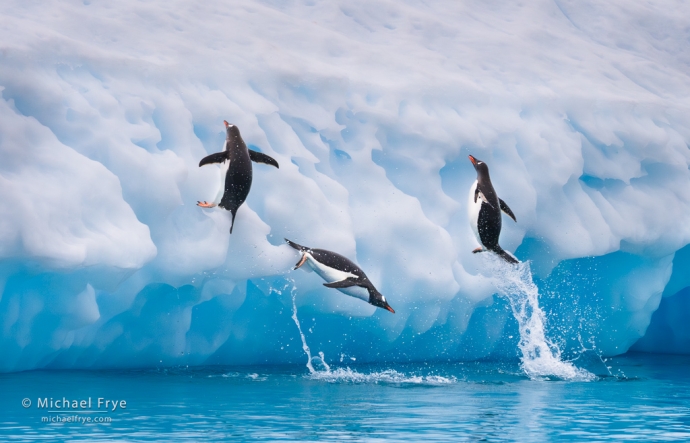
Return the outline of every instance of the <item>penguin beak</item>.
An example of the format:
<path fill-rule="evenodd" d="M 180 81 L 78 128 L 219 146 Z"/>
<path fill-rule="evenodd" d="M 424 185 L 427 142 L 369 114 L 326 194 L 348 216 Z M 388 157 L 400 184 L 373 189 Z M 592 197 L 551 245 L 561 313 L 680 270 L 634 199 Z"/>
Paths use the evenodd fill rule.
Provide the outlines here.
<path fill-rule="evenodd" d="M 395 313 L 394 309 L 390 306 L 383 295 L 378 292 L 374 287 L 369 288 L 370 294 L 370 299 L 369 303 L 375 306 L 380 308 L 385 309 L 392 313 Z"/>
<path fill-rule="evenodd" d="M 477 165 L 477 159 L 471 155 L 468 156 L 469 159 L 476 168 Z"/>
<path fill-rule="evenodd" d="M 224 124 L 226 128 L 229 126 L 229 123 L 225 120 L 224 119 Z"/>

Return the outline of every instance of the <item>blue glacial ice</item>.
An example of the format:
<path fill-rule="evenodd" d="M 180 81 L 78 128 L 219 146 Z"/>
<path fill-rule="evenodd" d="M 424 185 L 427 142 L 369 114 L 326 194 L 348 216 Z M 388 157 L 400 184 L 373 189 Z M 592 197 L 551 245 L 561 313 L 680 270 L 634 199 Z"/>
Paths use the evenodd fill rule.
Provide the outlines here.
<path fill-rule="evenodd" d="M 359 362 L 515 358 L 521 353 L 520 329 L 497 276 L 486 272 L 487 259 L 471 253 L 477 245 L 466 219 L 467 192 L 475 177 L 468 153 L 489 163 L 495 188 L 516 214 L 518 224 L 506 219 L 500 245 L 529 263 L 538 291 L 547 340 L 575 362 L 584 350 L 610 356 L 633 350 L 690 353 L 690 294 L 690 5 L 668 1 L 649 4 L 541 1 L 523 3 L 350 1 L 125 2 L 116 8 L 105 2 L 34 3 L 12 0 L 0 5 L 0 294 L 0 372 L 42 368 L 81 368 L 211 364 L 304 363 L 302 343 L 292 316 L 292 286 L 303 332 L 313 353 L 323 352 L 328 365 L 346 356 Z M 218 167 L 197 168 L 198 160 L 222 147 L 225 119 L 239 126 L 246 144 L 279 160 L 280 170 L 255 164 L 253 188 L 229 236 L 229 213 L 196 208 L 195 201 L 212 199 L 218 186 Z M 325 287 L 313 274 L 290 270 L 298 255 L 281 240 L 285 237 L 354 258 L 396 310 L 395 316 Z"/>

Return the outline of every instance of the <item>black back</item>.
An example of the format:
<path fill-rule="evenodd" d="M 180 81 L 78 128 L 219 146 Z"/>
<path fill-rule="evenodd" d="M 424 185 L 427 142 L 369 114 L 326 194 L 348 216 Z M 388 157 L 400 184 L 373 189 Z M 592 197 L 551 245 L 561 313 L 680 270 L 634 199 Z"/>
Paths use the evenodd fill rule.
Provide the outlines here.
<path fill-rule="evenodd" d="M 475 166 L 477 174 L 477 188 L 475 192 L 475 201 L 478 197 L 478 193 L 482 193 L 484 197 L 479 213 L 477 225 L 480 240 L 485 248 L 492 250 L 498 247 L 498 241 L 502 226 L 502 219 L 499 199 L 492 185 L 489 173 L 488 166 L 483 162 L 479 161 Z"/>
<path fill-rule="evenodd" d="M 234 216 L 238 208 L 244 203 L 251 188 L 253 173 L 251 161 L 248 149 L 240 134 L 239 129 L 233 125 L 229 125 L 226 130 L 226 138 L 225 149 L 229 161 L 228 170 L 225 179 L 225 187 L 223 196 L 219 206 L 232 212 L 234 222 Z"/>
<path fill-rule="evenodd" d="M 368 288 L 375 289 L 364 272 L 353 262 L 347 258 L 337 253 L 327 250 L 310 248 L 305 246 L 300 245 L 286 238 L 284 239 L 292 248 L 304 252 L 309 252 L 316 261 L 323 264 L 328 267 L 341 271 L 350 273 L 357 276 L 357 285 Z"/>
<path fill-rule="evenodd" d="M 498 246 L 498 241 L 502 226 L 502 221 L 500 213 L 486 203 L 482 202 L 477 223 L 478 233 L 482 244 L 486 249 L 493 250 Z"/>
<path fill-rule="evenodd" d="M 315 260 L 322 264 L 331 268 L 350 273 L 357 276 L 359 281 L 356 283 L 360 286 L 367 287 L 367 283 L 370 284 L 368 277 L 366 275 L 357 265 L 347 258 L 337 253 L 331 251 L 320 249 L 309 249 L 309 251 Z"/>
<path fill-rule="evenodd" d="M 344 288 L 352 285 L 356 285 L 367 289 L 369 293 L 369 298 L 368 302 L 376 307 L 380 307 L 389 311 L 395 313 L 393 309 L 387 302 L 384 297 L 374 286 L 363 271 L 355 264 L 344 256 L 331 251 L 319 249 L 314 249 L 300 245 L 285 238 L 285 241 L 293 248 L 302 252 L 309 252 L 316 261 L 328 267 L 353 274 L 356 278 L 350 277 L 340 282 L 325 283 L 324 285 L 331 288 Z M 303 258 L 295 268 L 303 264 Z"/>

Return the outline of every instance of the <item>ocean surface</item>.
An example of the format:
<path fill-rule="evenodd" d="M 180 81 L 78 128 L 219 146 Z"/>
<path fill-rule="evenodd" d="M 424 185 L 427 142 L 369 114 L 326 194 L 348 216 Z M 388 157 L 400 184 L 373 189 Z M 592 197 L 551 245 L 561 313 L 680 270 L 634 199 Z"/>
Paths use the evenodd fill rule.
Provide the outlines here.
<path fill-rule="evenodd" d="M 628 354 L 589 364 L 588 370 L 597 376 L 591 380 L 570 381 L 527 377 L 518 362 L 474 362 L 359 365 L 347 361 L 333 365 L 327 370 L 317 363 L 312 374 L 305 366 L 203 367 L 92 371 L 36 371 L 0 374 L 0 440 L 22 442 L 49 441 L 285 441 L 508 441 L 525 442 L 562 441 L 690 441 L 690 356 Z"/>

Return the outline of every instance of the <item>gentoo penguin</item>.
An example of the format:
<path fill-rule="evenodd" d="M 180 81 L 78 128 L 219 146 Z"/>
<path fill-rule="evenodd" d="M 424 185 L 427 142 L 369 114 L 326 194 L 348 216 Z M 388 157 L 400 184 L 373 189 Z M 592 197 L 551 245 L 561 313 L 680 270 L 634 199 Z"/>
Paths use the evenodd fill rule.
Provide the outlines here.
<path fill-rule="evenodd" d="M 363 271 L 355 264 L 344 256 L 330 251 L 305 247 L 285 239 L 288 244 L 302 254 L 301 258 L 293 269 L 298 269 L 305 263 L 327 282 L 324 286 L 337 289 L 346 294 L 363 300 L 374 306 L 382 308 L 395 313 L 384 297 L 374 286 Z"/>
<path fill-rule="evenodd" d="M 216 163 L 221 163 L 221 186 L 215 199 L 211 202 L 199 201 L 197 205 L 204 208 L 211 208 L 218 206 L 231 212 L 232 218 L 230 233 L 232 233 L 237 210 L 244 202 L 250 190 L 252 182 L 252 161 L 271 165 L 279 168 L 278 162 L 268 155 L 248 149 L 240 134 L 239 130 L 236 126 L 224 121 L 226 128 L 226 139 L 223 151 L 206 156 L 199 162 L 199 167 L 209 164 Z"/>
<path fill-rule="evenodd" d="M 477 173 L 477 179 L 470 188 L 469 205 L 469 216 L 471 225 L 476 237 L 482 246 L 473 250 L 473 254 L 484 251 L 492 251 L 511 264 L 519 263 L 516 258 L 501 248 L 498 242 L 502 224 L 501 210 L 516 221 L 516 217 L 506 203 L 497 196 L 490 179 L 488 166 L 483 162 L 470 155 L 468 156 Z"/>

